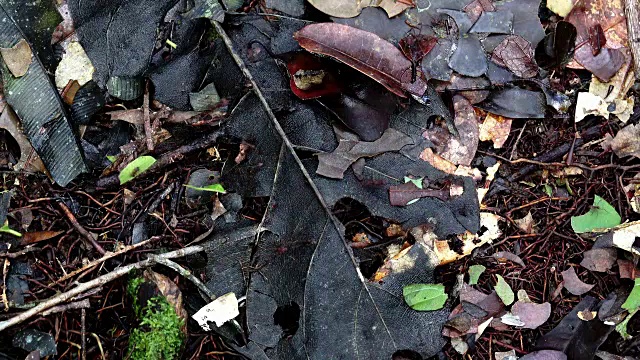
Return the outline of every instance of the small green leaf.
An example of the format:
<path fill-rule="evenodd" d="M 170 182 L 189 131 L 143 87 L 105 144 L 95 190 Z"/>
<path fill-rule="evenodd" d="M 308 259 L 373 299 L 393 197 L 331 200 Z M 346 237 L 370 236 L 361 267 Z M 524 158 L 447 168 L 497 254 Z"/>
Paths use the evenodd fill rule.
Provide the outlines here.
<path fill-rule="evenodd" d="M 222 185 L 215 183 L 217 184 L 213 184 L 207 185 L 203 187 L 199 187 L 186 184 L 184 186 L 188 188 L 200 191 L 204 191 L 220 193 L 226 194 L 226 191 Z"/>
<path fill-rule="evenodd" d="M 586 214 L 579 216 L 575 216 L 571 218 L 571 226 L 576 233 L 584 233 L 593 231 L 597 229 L 608 229 L 616 226 L 621 223 L 621 218 L 617 211 L 605 200 L 595 194 L 593 206 Z"/>
<path fill-rule="evenodd" d="M 548 184 L 544 184 L 544 191 L 547 195 L 551 197 L 553 193 L 553 188 Z"/>
<path fill-rule="evenodd" d="M 20 232 L 13 230 L 9 228 L 8 222 L 4 222 L 6 223 L 1 227 L 0 228 L 0 232 L 8 233 L 9 234 L 17 237 L 21 237 L 22 235 Z"/>
<path fill-rule="evenodd" d="M 469 285 L 476 285 L 478 282 L 480 276 L 486 269 L 486 267 L 482 265 L 472 265 L 468 270 L 470 279 L 469 280 Z"/>
<path fill-rule="evenodd" d="M 128 182 L 135 178 L 142 173 L 149 169 L 157 160 L 151 156 L 142 156 L 137 158 L 130 163 L 120 172 L 119 176 L 120 184 L 123 184 Z"/>
<path fill-rule="evenodd" d="M 496 274 L 498 281 L 495 286 L 495 290 L 498 295 L 505 305 L 509 305 L 513 303 L 515 297 L 514 293 L 508 283 L 504 280 L 502 276 Z"/>
<path fill-rule="evenodd" d="M 621 307 L 624 309 L 631 311 L 637 309 L 640 305 L 640 278 L 636 278 L 635 281 L 634 286 L 631 292 L 626 300 L 622 305 Z"/>
<path fill-rule="evenodd" d="M 621 336 L 624 340 L 628 340 L 632 338 L 632 336 L 628 334 L 627 326 L 632 317 L 637 313 L 639 309 L 637 308 L 633 310 L 629 312 L 629 313 L 623 321 L 616 325 L 615 329 Z"/>
<path fill-rule="evenodd" d="M 412 284 L 404 287 L 403 292 L 404 298 L 407 304 L 413 309 L 419 311 L 431 311 L 441 309 L 444 305 L 448 297 L 448 296 L 444 291 L 445 289 L 443 284 Z"/>
<path fill-rule="evenodd" d="M 405 183 L 412 182 L 417 188 L 422 189 L 423 189 L 423 179 L 425 178 L 421 177 L 416 179 L 405 176 L 404 179 L 404 181 Z"/>
<path fill-rule="evenodd" d="M 113 155 L 107 155 L 106 158 L 112 163 L 113 163 L 117 160 L 117 156 Z"/>

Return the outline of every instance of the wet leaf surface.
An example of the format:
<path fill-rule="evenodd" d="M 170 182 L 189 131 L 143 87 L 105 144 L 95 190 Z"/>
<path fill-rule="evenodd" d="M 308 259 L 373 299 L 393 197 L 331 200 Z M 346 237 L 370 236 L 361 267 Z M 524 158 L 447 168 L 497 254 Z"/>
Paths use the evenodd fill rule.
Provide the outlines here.
<path fill-rule="evenodd" d="M 569 360 L 585 359 L 589 359 L 593 358 L 598 347 L 604 342 L 611 331 L 613 331 L 613 326 L 606 325 L 598 319 L 587 321 L 580 320 L 576 314 L 580 311 L 589 311 L 598 309 L 598 301 L 588 295 L 566 316 L 562 320 L 555 328 L 539 339 L 536 345 L 536 349 L 541 350 L 552 350 L 564 352 Z"/>
<path fill-rule="evenodd" d="M 398 96 L 405 97 L 405 91 L 421 97 L 426 91 L 426 83 L 420 79 L 413 80 L 411 74 L 411 62 L 405 58 L 400 50 L 388 42 L 371 33 L 340 24 L 324 23 L 308 25 L 296 33 L 295 37 L 303 48 L 311 52 L 330 56 L 362 72 L 377 81 Z"/>

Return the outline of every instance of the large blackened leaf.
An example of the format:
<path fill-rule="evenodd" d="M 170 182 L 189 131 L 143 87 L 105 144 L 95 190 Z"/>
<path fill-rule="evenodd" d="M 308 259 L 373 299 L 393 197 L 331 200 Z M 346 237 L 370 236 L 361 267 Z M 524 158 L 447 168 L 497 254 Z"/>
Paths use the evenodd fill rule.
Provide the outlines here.
<path fill-rule="evenodd" d="M 546 104 L 546 96 L 540 91 L 536 91 L 525 89 L 515 86 L 509 86 L 492 92 L 487 100 L 477 106 L 485 110 L 495 114 L 511 118 L 542 118 L 545 116 Z"/>
<path fill-rule="evenodd" d="M 536 350 L 554 350 L 564 352 L 569 360 L 593 359 L 599 347 L 613 330 L 615 326 L 607 325 L 598 318 L 587 321 L 581 320 L 578 316 L 578 312 L 585 311 L 598 311 L 603 304 L 592 297 L 586 296 L 579 304 L 575 306 L 571 312 L 563 318 L 561 322 L 552 330 L 539 339 L 536 345 Z"/>
<path fill-rule="evenodd" d="M 82 153 L 70 123 L 69 118 L 61 99 L 45 68 L 35 53 L 26 74 L 19 78 L 15 77 L 2 61 L 2 73 L 5 97 L 21 120 L 24 131 L 34 148 L 40 156 L 54 181 L 61 185 L 65 186 L 77 176 L 86 169 Z M 0 48 L 11 48 L 22 40 L 30 41 L 10 15 L 1 6 L 0 11 Z M 13 15 L 20 16 L 35 16 L 31 11 L 22 15 L 19 11 Z"/>
<path fill-rule="evenodd" d="M 179 0 L 98 0 L 94 1 L 76 0 L 69 0 L 68 5 L 81 43 L 95 68 L 94 79 L 102 88 L 111 76 L 134 77 L 142 75 L 147 69 L 156 41 L 158 25 L 165 15 Z"/>
<path fill-rule="evenodd" d="M 418 243 L 411 248 L 406 258 L 411 265 L 390 273 L 382 283 L 373 283 L 363 277 L 359 270 L 359 263 L 344 240 L 344 228 L 329 211 L 341 199 L 350 198 L 365 204 L 373 215 L 393 219 L 408 227 L 426 223 L 432 223 L 439 236 L 478 231 L 478 203 L 472 179 L 464 177 L 464 194 L 450 202 L 427 198 L 408 208 L 392 207 L 387 199 L 389 186 L 402 184 L 404 176 L 411 175 L 442 182 L 447 177 L 426 163 L 414 161 L 399 154 L 385 153 L 367 162 L 362 169 L 362 181 L 358 180 L 352 171 L 347 171 L 343 180 L 329 179 L 311 174 L 319 166 L 316 158 L 302 161 L 291 146 L 314 144 L 313 131 L 298 133 L 294 144 L 287 134 L 306 121 L 305 117 L 289 117 L 287 122 L 267 116 L 258 98 L 249 94 L 232 113 L 227 130 L 229 135 L 253 146 L 243 163 L 231 166 L 222 179 L 229 179 L 228 187 L 239 193 L 256 196 L 256 184 L 263 196 L 271 197 L 260 226 L 261 232 L 257 237 L 242 241 L 240 252 L 254 251 L 251 255 L 240 258 L 240 263 L 249 259 L 250 263 L 237 264 L 234 277 L 225 270 L 225 277 L 237 289 L 242 269 L 257 269 L 248 275 L 247 294 L 247 323 L 249 346 L 260 347 L 271 359 L 328 358 L 363 359 L 390 358 L 396 350 L 414 349 L 429 357 L 439 351 L 443 343 L 440 332 L 448 311 L 416 312 L 408 308 L 402 297 L 402 286 L 414 282 L 433 282 L 433 269 L 437 261 L 431 252 Z M 209 258 L 209 269 L 221 269 L 216 251 L 211 250 Z M 236 44 L 242 58 L 247 59 L 246 45 Z M 273 94 L 259 87 L 269 103 Z M 250 171 L 254 172 L 251 179 L 237 179 Z M 232 38 L 241 40 L 235 33 Z"/>
<path fill-rule="evenodd" d="M 53 1 L 38 0 L 36 1 L 12 0 L 2 0 L 1 3 L 6 13 L 13 18 L 16 23 L 30 43 L 34 52 L 41 62 L 50 73 L 54 73 L 56 63 L 51 41 L 52 35 L 56 27 L 62 22 L 62 18 L 54 5 Z"/>

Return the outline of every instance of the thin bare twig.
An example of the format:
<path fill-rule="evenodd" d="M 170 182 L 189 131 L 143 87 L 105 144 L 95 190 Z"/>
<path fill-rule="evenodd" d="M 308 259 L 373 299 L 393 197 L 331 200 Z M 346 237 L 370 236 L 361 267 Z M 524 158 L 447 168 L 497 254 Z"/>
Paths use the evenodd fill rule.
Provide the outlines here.
<path fill-rule="evenodd" d="M 57 202 L 59 208 L 63 211 L 67 218 L 71 223 L 74 228 L 79 232 L 82 237 L 89 241 L 94 248 L 102 255 L 105 255 L 106 253 L 105 249 L 99 244 L 92 234 L 87 231 L 77 220 L 75 216 L 65 204 L 61 202 Z"/>
<path fill-rule="evenodd" d="M 157 256 L 152 255 L 151 258 L 155 260 L 159 264 L 163 265 L 177 272 L 177 273 L 193 283 L 207 298 L 204 300 L 211 301 L 215 300 L 216 296 L 211 290 L 209 290 L 203 282 L 192 274 L 192 272 L 186 269 L 180 265 L 168 259 Z"/>
<path fill-rule="evenodd" d="M 18 315 L 10 319 L 0 322 L 0 332 L 12 326 L 19 324 L 32 317 L 44 311 L 69 300 L 91 289 L 101 286 L 119 278 L 127 274 L 132 270 L 145 268 L 156 264 L 154 257 L 116 269 L 116 270 L 96 278 L 88 282 L 82 283 L 67 292 L 61 293 Z M 203 251 L 204 247 L 196 245 L 162 254 L 155 256 L 167 259 L 182 257 Z"/>

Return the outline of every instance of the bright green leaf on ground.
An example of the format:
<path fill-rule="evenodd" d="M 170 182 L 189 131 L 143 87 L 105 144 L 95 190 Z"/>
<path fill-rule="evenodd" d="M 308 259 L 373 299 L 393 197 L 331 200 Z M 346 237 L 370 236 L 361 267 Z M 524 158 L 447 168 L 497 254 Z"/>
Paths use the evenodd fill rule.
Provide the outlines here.
<path fill-rule="evenodd" d="M 621 336 L 624 340 L 628 340 L 632 338 L 632 336 L 628 334 L 627 326 L 632 317 L 637 313 L 639 309 L 637 308 L 636 308 L 630 312 L 623 321 L 616 325 L 615 329 Z"/>
<path fill-rule="evenodd" d="M 616 226 L 621 223 L 621 218 L 617 211 L 608 202 L 595 194 L 593 206 L 586 214 L 579 216 L 575 216 L 571 218 L 571 226 L 576 233 L 584 233 L 593 231 L 597 229 L 608 229 Z"/>
<path fill-rule="evenodd" d="M 186 184 L 185 187 L 199 191 L 204 191 L 220 193 L 226 193 L 226 191 L 222 185 L 220 184 L 213 184 L 207 185 L 203 187 L 199 187 L 191 185 Z"/>
<path fill-rule="evenodd" d="M 117 161 L 117 156 L 111 155 L 107 155 L 106 157 L 111 163 L 115 163 L 116 159 Z"/>
<path fill-rule="evenodd" d="M 480 276 L 486 269 L 486 267 L 482 265 L 472 265 L 468 270 L 470 279 L 469 280 L 469 285 L 476 285 L 478 282 Z"/>
<path fill-rule="evenodd" d="M 404 298 L 407 304 L 413 309 L 419 311 L 429 311 L 441 309 L 444 305 L 448 297 L 442 284 L 412 284 L 404 287 L 403 292 Z"/>
<path fill-rule="evenodd" d="M 509 305 L 513 303 L 515 296 L 513 291 L 507 282 L 500 275 L 496 275 L 499 280 L 495 286 L 495 290 L 498 295 L 505 305 Z"/>
<path fill-rule="evenodd" d="M 635 281 L 634 286 L 631 292 L 626 300 L 622 305 L 622 308 L 627 310 L 632 311 L 640 307 L 640 278 L 636 278 Z"/>
<path fill-rule="evenodd" d="M 120 172 L 119 176 L 120 184 L 123 184 L 128 182 L 135 178 L 150 168 L 157 160 L 151 156 L 142 156 L 137 158 L 130 163 Z"/>
<path fill-rule="evenodd" d="M 8 222 L 4 222 L 6 223 L 1 227 L 0 228 L 0 232 L 7 233 L 14 236 L 19 237 L 23 236 L 22 235 L 20 232 L 13 230 L 9 228 Z"/>

